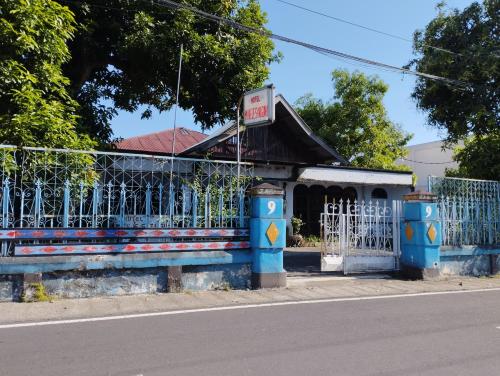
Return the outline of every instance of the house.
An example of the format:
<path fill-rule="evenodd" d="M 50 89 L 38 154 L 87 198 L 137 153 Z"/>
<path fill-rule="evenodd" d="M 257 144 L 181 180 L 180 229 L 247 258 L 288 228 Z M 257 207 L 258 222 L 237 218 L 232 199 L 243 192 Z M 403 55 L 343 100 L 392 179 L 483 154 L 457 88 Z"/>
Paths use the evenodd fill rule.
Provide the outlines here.
<path fill-rule="evenodd" d="M 241 161 L 254 163 L 255 175 L 265 181 L 281 187 L 285 190 L 285 203 L 284 214 L 290 230 L 292 216 L 299 217 L 306 223 L 302 232 L 306 235 L 320 235 L 320 216 L 326 203 L 344 201 L 381 200 L 390 207 L 393 200 L 399 200 L 402 195 L 410 191 L 412 186 L 412 172 L 407 172 L 354 168 L 335 150 L 313 133 L 282 95 L 277 95 L 275 99 L 275 121 L 270 125 L 248 128 L 240 127 L 241 151 Z M 201 134 L 195 134 L 181 127 L 177 132 L 182 132 L 182 146 L 176 147 L 176 152 L 181 156 L 191 158 L 210 158 L 220 160 L 236 160 L 237 126 L 232 122 L 207 137 Z M 125 140 L 118 144 L 118 149 L 125 151 L 166 154 L 171 153 L 173 130 L 150 135 L 141 136 Z M 181 138 L 176 135 L 176 143 Z"/>
<path fill-rule="evenodd" d="M 416 190 L 428 191 L 428 177 L 430 176 L 445 177 L 445 169 L 453 169 L 458 167 L 458 164 L 452 159 L 454 146 L 450 148 L 444 148 L 444 143 L 441 141 L 434 141 L 425 143 L 413 145 L 408 147 L 408 155 L 405 159 L 401 159 L 396 162 L 398 164 L 403 164 L 409 166 L 417 178 L 416 186 Z M 461 142 L 457 145 L 463 146 L 463 142 Z"/>

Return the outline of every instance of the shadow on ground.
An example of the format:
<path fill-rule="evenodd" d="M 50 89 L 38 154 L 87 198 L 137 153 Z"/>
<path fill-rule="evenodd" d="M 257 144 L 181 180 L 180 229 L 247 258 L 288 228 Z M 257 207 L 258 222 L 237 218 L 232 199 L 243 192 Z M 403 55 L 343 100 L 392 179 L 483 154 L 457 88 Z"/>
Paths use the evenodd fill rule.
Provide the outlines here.
<path fill-rule="evenodd" d="M 343 272 L 321 272 L 321 248 L 297 247 L 293 248 L 286 248 L 284 251 L 284 268 L 287 272 L 287 277 L 319 277 L 344 276 Z M 407 280 L 397 272 L 385 272 L 375 272 L 357 273 L 349 274 L 350 277 L 362 279 L 369 278 L 390 278 L 392 279 Z"/>
<path fill-rule="evenodd" d="M 321 252 L 319 248 L 286 248 L 284 252 L 284 267 L 288 274 L 289 275 L 317 275 L 321 274 Z"/>

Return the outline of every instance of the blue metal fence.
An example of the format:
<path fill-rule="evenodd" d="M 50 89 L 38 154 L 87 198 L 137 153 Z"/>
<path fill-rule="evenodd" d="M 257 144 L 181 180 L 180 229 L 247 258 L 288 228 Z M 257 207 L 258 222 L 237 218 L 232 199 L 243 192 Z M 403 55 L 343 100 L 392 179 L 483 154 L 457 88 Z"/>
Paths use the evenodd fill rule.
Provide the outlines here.
<path fill-rule="evenodd" d="M 253 179 L 253 166 L 244 162 L 241 167 L 241 175 L 238 180 L 236 163 L 232 162 L 109 152 L 96 152 L 33 148 L 18 148 L 3 144 L 0 148 L 0 200 L 1 204 L 0 227 L 5 228 L 210 228 L 242 228 L 247 226 L 248 211 L 245 190 Z M 4 243 L 1 251 L 4 256 L 10 253 Z"/>

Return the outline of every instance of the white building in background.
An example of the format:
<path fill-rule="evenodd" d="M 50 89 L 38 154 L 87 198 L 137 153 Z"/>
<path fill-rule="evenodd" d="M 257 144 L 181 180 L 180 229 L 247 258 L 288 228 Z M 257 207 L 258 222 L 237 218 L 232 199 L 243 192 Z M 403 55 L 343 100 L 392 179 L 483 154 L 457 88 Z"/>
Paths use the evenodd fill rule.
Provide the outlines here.
<path fill-rule="evenodd" d="M 459 165 L 452 160 L 453 152 L 453 148 L 443 150 L 443 141 L 435 141 L 409 146 L 408 149 L 408 156 L 403 160 L 398 160 L 396 164 L 403 164 L 409 166 L 417 177 L 416 190 L 427 190 L 427 179 L 429 175 L 441 177 L 445 175 L 445 169 L 455 168 Z M 458 144 L 463 146 L 463 141 Z"/>

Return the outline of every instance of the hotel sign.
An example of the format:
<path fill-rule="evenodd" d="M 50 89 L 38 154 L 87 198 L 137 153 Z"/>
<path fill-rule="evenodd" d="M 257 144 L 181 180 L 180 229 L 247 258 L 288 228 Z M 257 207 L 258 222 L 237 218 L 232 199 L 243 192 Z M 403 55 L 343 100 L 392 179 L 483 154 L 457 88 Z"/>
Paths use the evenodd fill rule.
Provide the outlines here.
<path fill-rule="evenodd" d="M 251 126 L 265 125 L 274 122 L 275 117 L 274 98 L 274 87 L 272 84 L 265 87 L 247 92 L 244 96 L 243 103 L 243 124 L 248 127 Z"/>

